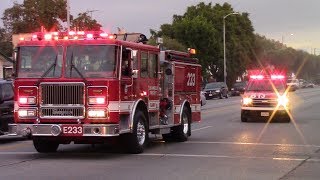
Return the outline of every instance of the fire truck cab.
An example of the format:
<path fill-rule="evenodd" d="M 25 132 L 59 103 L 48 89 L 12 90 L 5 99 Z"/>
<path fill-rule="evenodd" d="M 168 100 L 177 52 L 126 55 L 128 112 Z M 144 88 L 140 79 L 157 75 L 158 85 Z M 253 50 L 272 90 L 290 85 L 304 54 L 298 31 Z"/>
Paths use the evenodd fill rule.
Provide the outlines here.
<path fill-rule="evenodd" d="M 250 120 L 268 120 L 268 122 L 277 120 L 281 120 L 284 122 L 291 122 L 290 105 L 288 91 L 286 88 L 286 80 L 284 75 L 281 75 L 284 73 L 279 73 L 260 71 L 252 71 L 249 75 L 249 79 L 248 84 L 244 93 L 242 97 L 241 114 L 241 121 L 246 122 Z"/>
<path fill-rule="evenodd" d="M 196 59 L 190 57 L 190 53 L 186 53 L 166 50 L 162 51 L 157 47 L 144 44 L 146 37 L 141 34 L 129 34 L 121 35 L 107 34 L 103 32 L 96 33 L 80 31 L 66 34 L 54 33 L 38 33 L 32 36 L 31 40 L 23 40 L 17 45 L 16 66 L 16 78 L 14 82 L 15 103 L 14 108 L 15 123 L 9 126 L 10 135 L 22 135 L 32 137 L 35 149 L 39 152 L 55 152 L 60 144 L 79 143 L 95 144 L 94 143 L 105 143 L 108 137 L 119 136 L 119 139 L 130 153 L 141 153 L 149 140 L 149 133 L 162 134 L 165 140 L 186 141 L 191 134 L 191 122 L 200 122 L 201 116 L 200 92 L 201 80 L 201 67 Z"/>

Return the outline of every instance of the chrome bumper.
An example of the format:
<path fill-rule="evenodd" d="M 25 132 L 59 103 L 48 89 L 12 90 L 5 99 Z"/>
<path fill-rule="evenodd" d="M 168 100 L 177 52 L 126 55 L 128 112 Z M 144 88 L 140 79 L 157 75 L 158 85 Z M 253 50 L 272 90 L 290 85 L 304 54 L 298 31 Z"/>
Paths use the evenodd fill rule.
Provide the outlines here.
<path fill-rule="evenodd" d="M 31 136 L 29 135 L 36 136 L 63 136 L 62 129 L 61 131 L 62 127 L 63 124 L 9 124 L 9 134 L 7 135 L 14 136 L 18 135 L 25 136 Z M 82 125 L 83 129 L 83 133 L 82 136 L 85 137 L 106 137 L 119 136 L 120 133 L 118 124 L 84 124 Z"/>

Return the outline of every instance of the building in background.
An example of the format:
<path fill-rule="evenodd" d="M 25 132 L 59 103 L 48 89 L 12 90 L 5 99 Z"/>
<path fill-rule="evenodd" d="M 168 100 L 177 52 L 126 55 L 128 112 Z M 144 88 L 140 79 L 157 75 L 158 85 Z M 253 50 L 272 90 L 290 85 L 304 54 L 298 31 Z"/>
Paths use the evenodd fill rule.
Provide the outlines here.
<path fill-rule="evenodd" d="M 1 52 L 0 53 L 0 79 L 11 79 L 11 78 L 13 71 L 13 60 L 10 58 L 6 56 Z"/>

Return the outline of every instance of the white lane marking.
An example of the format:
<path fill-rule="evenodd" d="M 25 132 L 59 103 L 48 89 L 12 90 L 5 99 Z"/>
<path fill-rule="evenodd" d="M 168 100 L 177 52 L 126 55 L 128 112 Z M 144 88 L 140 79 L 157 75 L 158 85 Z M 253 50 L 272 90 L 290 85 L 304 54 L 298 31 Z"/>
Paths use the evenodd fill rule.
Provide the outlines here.
<path fill-rule="evenodd" d="M 256 156 L 236 156 L 218 155 L 200 154 L 171 154 L 153 153 L 145 153 L 141 154 L 135 154 L 138 156 L 151 156 L 170 157 L 184 157 L 203 158 L 218 158 L 237 159 L 261 159 L 268 160 L 287 161 L 303 161 L 307 159 L 308 158 L 296 158 L 278 157 L 272 157 L 260 156 L 262 157 Z M 309 159 L 306 161 L 313 161 L 318 159 Z"/>
<path fill-rule="evenodd" d="M 216 142 L 200 141 L 187 141 L 183 143 L 198 144 L 220 144 L 237 145 L 249 145 L 266 146 L 280 146 L 297 147 L 309 147 L 320 148 L 320 145 L 313 145 L 308 144 L 304 145 L 300 144 L 274 144 L 262 143 L 258 143 L 242 142 Z"/>
<path fill-rule="evenodd" d="M 211 127 L 213 126 L 206 126 L 204 127 L 203 127 L 196 129 L 191 130 L 192 132 L 201 130 L 206 129 Z"/>
<path fill-rule="evenodd" d="M 219 155 L 199 154 L 172 154 L 152 153 L 143 153 L 141 154 L 132 154 L 135 156 L 150 156 L 169 157 L 184 157 L 203 158 L 217 158 L 236 159 L 257 159 L 268 160 L 287 161 L 302 161 L 306 160 L 308 162 L 320 162 L 320 159 L 313 158 L 309 159 L 305 158 L 295 158 L 281 157 L 277 157 L 257 156 L 235 156 Z M 40 153 L 34 152 L 0 152 L 0 155 L 35 155 Z M 77 153 L 69 152 L 63 154 L 76 155 L 91 155 L 98 154 L 96 153 Z M 60 153 L 51 153 L 57 155 Z M 103 154 L 105 153 L 97 153 L 99 154 Z"/>

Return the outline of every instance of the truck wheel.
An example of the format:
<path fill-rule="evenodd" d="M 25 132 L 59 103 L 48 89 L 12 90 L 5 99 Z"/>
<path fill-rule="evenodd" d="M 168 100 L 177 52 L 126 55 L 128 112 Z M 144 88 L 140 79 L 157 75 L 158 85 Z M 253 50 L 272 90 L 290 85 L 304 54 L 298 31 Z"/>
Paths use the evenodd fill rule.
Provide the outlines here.
<path fill-rule="evenodd" d="M 287 113 L 283 118 L 283 122 L 288 123 L 292 122 L 291 121 L 291 119 L 289 115 Z"/>
<path fill-rule="evenodd" d="M 244 116 L 242 112 L 241 113 L 241 122 L 247 122 L 248 121 L 246 117 Z"/>
<path fill-rule="evenodd" d="M 51 141 L 47 141 L 43 139 L 39 138 L 35 138 L 35 136 L 33 139 L 33 143 L 36 150 L 40 153 L 45 153 L 56 152 L 58 148 L 59 144 L 59 143 Z"/>
<path fill-rule="evenodd" d="M 147 121 L 145 115 L 140 111 L 139 111 L 135 114 L 133 124 L 133 129 L 132 133 L 126 134 L 122 137 L 122 141 L 127 143 L 128 152 L 136 154 L 141 153 L 145 150 L 144 149 L 148 142 L 148 129 L 146 123 Z"/>
<path fill-rule="evenodd" d="M 185 106 L 182 113 L 181 122 L 182 123 L 178 126 L 172 128 L 171 137 L 174 140 L 179 142 L 183 142 L 188 140 L 188 136 L 191 136 L 191 115 L 187 108 Z"/>

